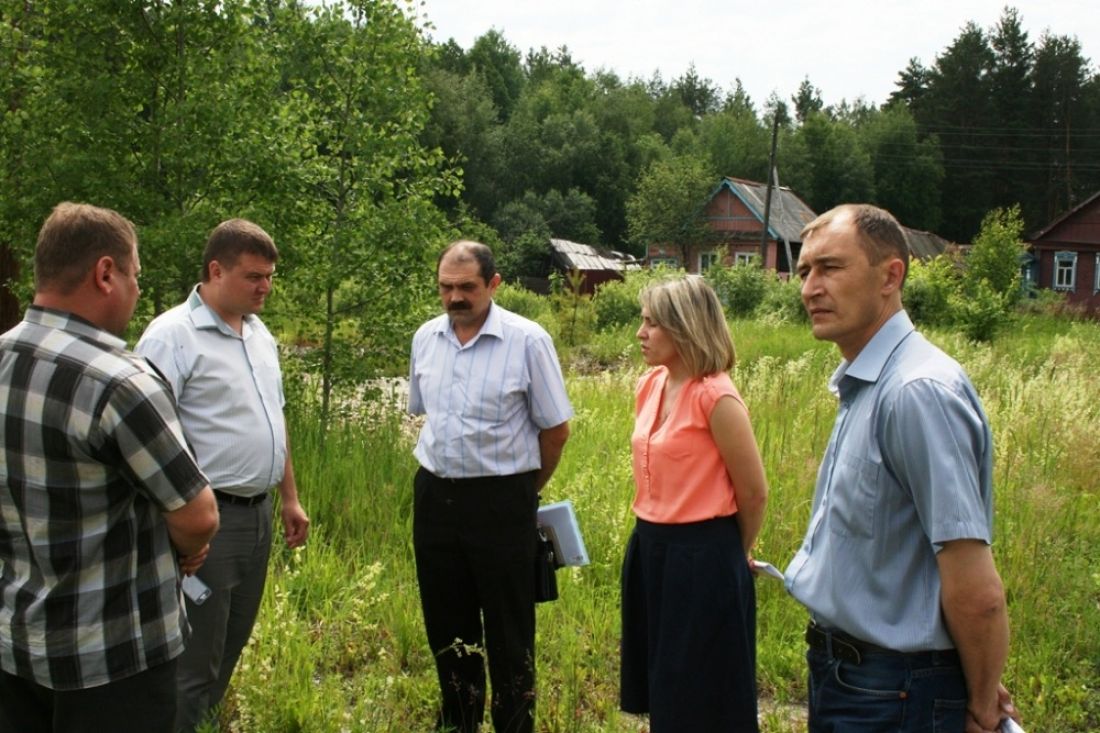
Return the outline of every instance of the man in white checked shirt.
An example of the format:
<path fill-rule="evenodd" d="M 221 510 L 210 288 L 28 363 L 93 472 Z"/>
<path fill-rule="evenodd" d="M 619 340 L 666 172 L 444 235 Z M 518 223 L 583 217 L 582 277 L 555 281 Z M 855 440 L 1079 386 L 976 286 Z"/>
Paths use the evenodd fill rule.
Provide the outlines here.
<path fill-rule="evenodd" d="M 187 445 L 168 385 L 146 361 L 127 351 L 122 338 L 140 293 L 137 239 L 132 224 L 116 212 L 83 204 L 61 203 L 54 209 L 40 231 L 35 254 L 35 297 L 22 322 L 0 337 L 0 616 L 0 731 L 24 733 L 171 732 L 176 704 L 175 676 L 177 661 L 188 638 L 188 624 L 179 593 L 180 572 L 193 573 L 206 558 L 208 543 L 219 525 L 215 498 Z"/>
<path fill-rule="evenodd" d="M 474 733 L 483 719 L 486 690 L 483 654 L 487 656 L 493 691 L 491 714 L 496 733 L 529 733 L 534 727 L 535 673 L 534 553 L 538 493 L 556 468 L 569 433 L 568 420 L 573 415 L 552 340 L 539 325 L 497 306 L 491 299 L 501 279 L 488 246 L 461 240 L 443 250 L 437 268 L 439 294 L 446 313 L 420 326 L 412 341 L 409 412 L 427 416 L 414 452 L 421 466 L 414 481 L 414 545 L 422 606 L 429 644 L 436 663 L 442 695 L 438 729 Z"/>

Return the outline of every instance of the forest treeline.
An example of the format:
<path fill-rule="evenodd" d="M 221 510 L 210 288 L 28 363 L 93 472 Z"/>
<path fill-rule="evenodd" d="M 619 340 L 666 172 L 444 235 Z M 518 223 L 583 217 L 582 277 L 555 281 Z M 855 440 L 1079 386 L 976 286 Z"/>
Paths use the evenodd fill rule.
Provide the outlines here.
<path fill-rule="evenodd" d="M 529 232 L 603 244 L 641 254 L 660 229 L 643 215 L 645 210 L 688 217 L 724 175 L 766 181 L 772 120 L 779 115 L 778 183 L 791 187 L 817 212 L 845 201 L 873 201 L 896 213 L 905 224 L 966 244 L 972 240 L 989 210 L 1019 205 L 1028 230 L 1041 226 L 1100 188 L 1100 80 L 1075 37 L 1047 32 L 1032 40 L 1018 11 L 1008 7 L 991 29 L 968 22 L 931 62 L 914 59 L 896 74 L 896 90 L 882 106 L 858 98 L 827 107 L 809 77 L 788 98 L 750 99 L 738 79 L 702 79 L 692 66 L 675 79 L 622 79 L 609 69 L 589 72 L 573 61 L 567 48 L 519 51 L 494 29 L 479 37 L 467 51 L 447 40 L 424 75 L 436 98 L 427 137 L 463 167 L 465 183 L 461 203 L 513 245 Z M 696 188 L 675 212 L 678 192 Z"/>
<path fill-rule="evenodd" d="M 371 366 L 402 360 L 410 331 L 433 307 L 430 272 L 440 243 L 460 233 L 497 246 L 502 270 L 510 277 L 544 268 L 549 235 L 640 253 L 648 241 L 691 231 L 702 203 L 723 175 L 765 181 L 773 120 L 779 118 L 778 183 L 792 188 L 817 211 L 851 200 L 874 201 L 895 212 L 905 224 L 963 242 L 973 239 L 986 212 L 1018 203 L 1027 228 L 1039 226 L 1100 187 L 1100 79 L 1075 37 L 1050 31 L 1031 39 L 1022 14 L 1008 7 L 993 26 L 964 25 L 933 60 L 914 59 L 897 74 L 897 91 L 882 106 L 858 99 L 827 107 L 809 77 L 786 98 L 750 99 L 737 79 L 703 79 L 691 65 L 677 78 L 622 78 L 610 69 L 586 70 L 562 47 L 518 50 L 499 31 L 489 30 L 467 48 L 437 39 L 422 7 L 402 0 L 345 0 L 322 5 L 291 0 L 0 0 L 0 270 L 11 291 L 4 318 L 17 317 L 30 292 L 30 258 L 37 228 L 56 201 L 81 200 L 118 209 L 138 223 L 142 245 L 144 297 L 137 323 L 177 302 L 196 279 L 202 240 L 216 222 L 231 215 L 253 218 L 272 232 L 282 249 L 279 291 L 269 313 L 288 341 L 305 346 L 303 361 L 326 388 Z"/>

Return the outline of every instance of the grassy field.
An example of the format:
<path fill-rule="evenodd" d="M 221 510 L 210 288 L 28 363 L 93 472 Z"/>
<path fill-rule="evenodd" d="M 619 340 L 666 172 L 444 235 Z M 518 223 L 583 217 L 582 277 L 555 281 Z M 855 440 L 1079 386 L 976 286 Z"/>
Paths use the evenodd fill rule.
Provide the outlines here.
<path fill-rule="evenodd" d="M 411 550 L 411 447 L 417 426 L 397 410 L 373 404 L 323 436 L 308 407 L 293 406 L 292 432 L 299 486 L 315 526 L 307 548 L 273 555 L 267 596 L 252 641 L 244 655 L 223 712 L 226 730 L 245 732 L 428 731 L 437 697 L 434 672 L 423 635 Z M 1032 733 L 1073 733 L 1100 730 L 1100 507 L 1098 500 L 1100 413 L 1100 327 L 1029 318 L 993 345 L 974 346 L 949 333 L 928 334 L 967 367 L 991 416 L 996 440 L 996 502 L 995 555 L 1008 592 L 1013 639 L 1006 679 Z M 593 564 L 559 571 L 560 601 L 538 607 L 539 732 L 645 731 L 645 720 L 617 712 L 618 580 L 621 555 L 632 524 L 629 449 L 633 385 L 642 367 L 632 355 L 632 329 L 600 337 L 603 351 L 625 355 L 616 369 L 571 371 L 566 378 L 577 414 L 561 465 L 543 500 L 573 499 Z M 773 494 L 757 555 L 783 567 L 794 554 L 806 526 L 814 478 L 836 411 L 824 384 L 838 360 L 833 346 L 814 342 L 805 327 L 735 321 L 732 325 L 740 359 L 734 377 L 750 408 Z M 805 612 L 774 580 L 759 578 L 759 670 L 763 729 L 772 733 L 803 730 Z"/>

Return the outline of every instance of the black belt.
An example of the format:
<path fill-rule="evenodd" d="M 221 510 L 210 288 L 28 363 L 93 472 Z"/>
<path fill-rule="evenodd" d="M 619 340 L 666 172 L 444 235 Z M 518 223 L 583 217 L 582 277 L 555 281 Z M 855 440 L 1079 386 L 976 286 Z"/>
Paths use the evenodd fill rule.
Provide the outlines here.
<path fill-rule="evenodd" d="M 926 660 L 934 664 L 959 664 L 958 652 L 954 649 L 911 652 L 903 652 L 879 646 L 853 637 L 843 631 L 825 629 L 812 622 L 807 627 L 805 638 L 810 648 L 827 653 L 835 659 L 859 665 L 867 655 L 884 655 Z"/>
<path fill-rule="evenodd" d="M 455 478 L 440 476 L 421 466 L 418 470 L 418 473 L 422 471 L 425 475 L 438 482 L 455 485 L 471 484 L 474 485 L 491 485 L 498 482 L 506 484 L 515 480 L 532 474 L 536 474 L 538 470 L 533 470 L 516 474 L 494 475 L 460 478 Z"/>
<path fill-rule="evenodd" d="M 811 622 L 807 627 L 805 638 L 810 648 L 829 653 L 833 658 L 859 665 L 865 655 L 874 654 L 900 655 L 900 652 L 875 645 L 855 638 L 839 630 L 827 630 Z"/>
<path fill-rule="evenodd" d="M 268 492 L 265 491 L 251 496 L 241 496 L 214 489 L 213 492 L 217 500 L 221 502 L 235 505 L 248 506 L 255 506 L 263 502 L 268 496 Z"/>

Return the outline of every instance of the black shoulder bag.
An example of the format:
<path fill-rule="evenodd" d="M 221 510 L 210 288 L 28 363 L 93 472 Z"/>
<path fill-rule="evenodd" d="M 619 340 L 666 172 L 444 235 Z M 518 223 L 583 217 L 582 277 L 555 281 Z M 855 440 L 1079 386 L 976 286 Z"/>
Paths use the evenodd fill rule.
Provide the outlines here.
<path fill-rule="evenodd" d="M 536 545 L 534 574 L 535 590 L 535 599 L 537 603 L 552 601 L 558 599 L 558 590 L 556 578 L 557 560 L 552 540 L 547 536 L 542 527 L 536 527 Z"/>

